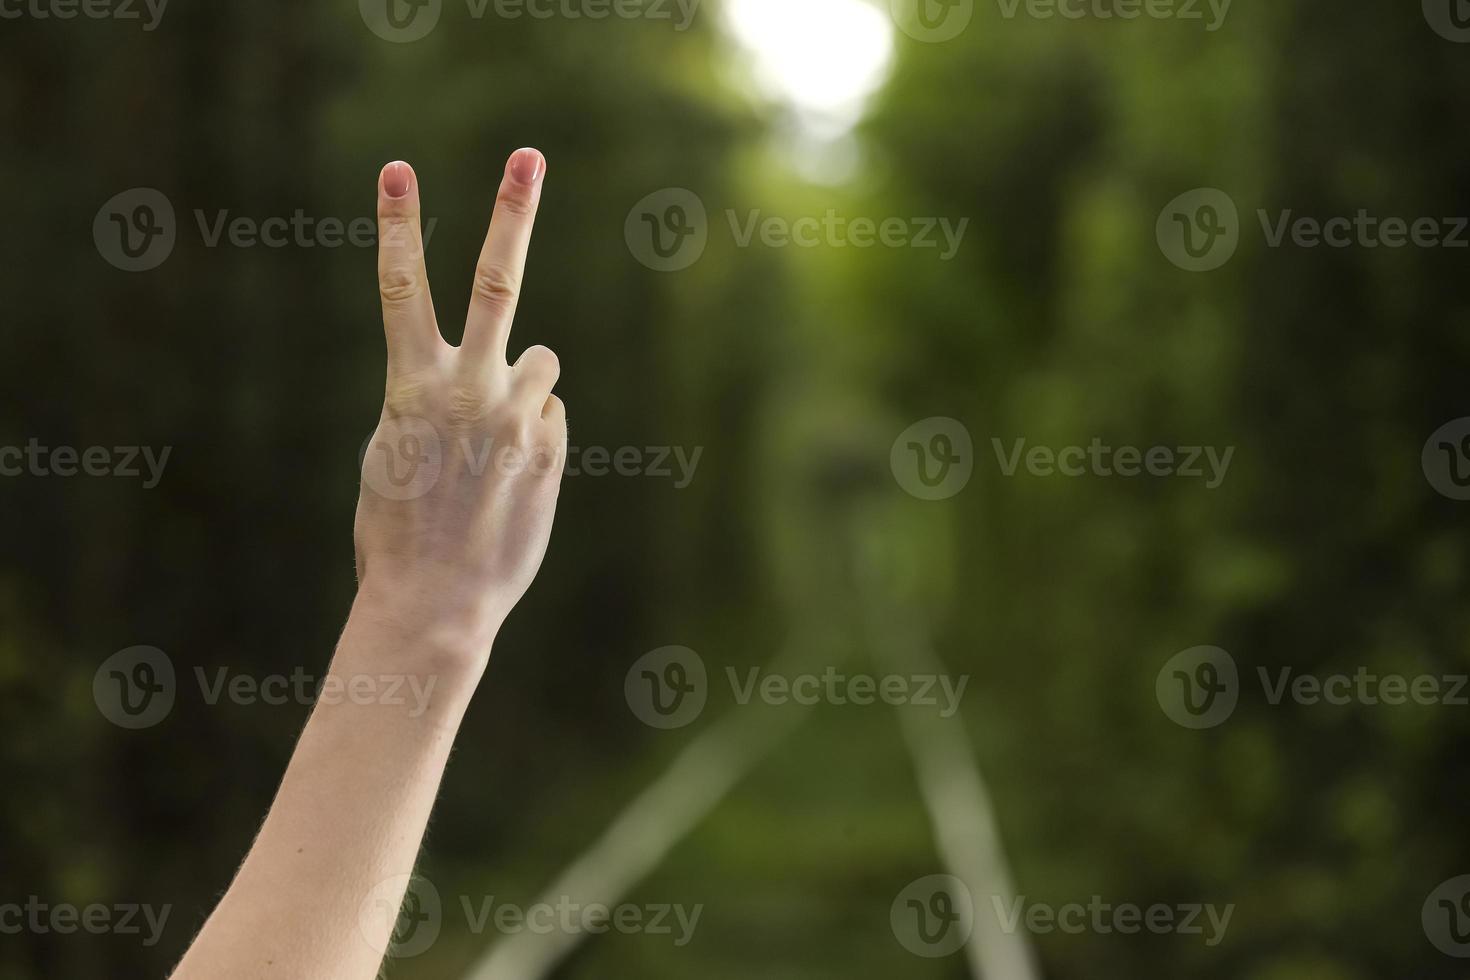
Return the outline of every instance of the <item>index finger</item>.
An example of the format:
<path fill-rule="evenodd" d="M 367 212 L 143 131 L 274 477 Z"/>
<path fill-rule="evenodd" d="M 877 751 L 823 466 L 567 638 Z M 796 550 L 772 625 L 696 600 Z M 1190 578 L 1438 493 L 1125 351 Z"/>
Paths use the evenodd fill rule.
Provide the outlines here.
<path fill-rule="evenodd" d="M 420 197 L 416 175 L 407 163 L 396 161 L 385 166 L 379 178 L 378 217 L 379 236 L 378 269 L 384 324 L 388 344 L 390 369 L 408 367 L 423 359 L 439 337 L 428 282 L 420 223 Z"/>
<path fill-rule="evenodd" d="M 512 154 L 507 163 L 494 208 L 491 224 L 478 261 L 462 347 L 464 354 L 482 362 L 504 365 L 510 329 L 518 299 L 534 220 L 546 167 L 545 159 L 539 151 L 524 147 Z"/>

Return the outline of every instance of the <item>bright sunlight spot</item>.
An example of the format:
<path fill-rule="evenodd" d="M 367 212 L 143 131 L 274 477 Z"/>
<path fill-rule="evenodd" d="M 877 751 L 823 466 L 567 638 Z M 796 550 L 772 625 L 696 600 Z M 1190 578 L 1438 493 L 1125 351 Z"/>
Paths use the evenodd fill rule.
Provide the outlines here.
<path fill-rule="evenodd" d="M 836 138 L 859 119 L 865 99 L 883 83 L 893 51 L 893 25 L 885 10 L 863 0 L 724 0 L 725 19 L 734 37 L 749 54 L 755 78 L 768 95 L 789 103 L 806 126 L 829 138 Z"/>

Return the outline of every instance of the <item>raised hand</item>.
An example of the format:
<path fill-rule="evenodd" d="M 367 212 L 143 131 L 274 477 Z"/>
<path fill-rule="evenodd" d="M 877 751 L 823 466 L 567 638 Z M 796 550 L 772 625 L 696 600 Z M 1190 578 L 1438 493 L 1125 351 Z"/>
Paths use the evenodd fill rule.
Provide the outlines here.
<path fill-rule="evenodd" d="M 370 980 L 378 975 L 456 731 L 474 693 L 500 622 L 534 579 L 547 545 L 566 449 L 566 411 L 551 391 L 559 373 L 556 357 L 544 347 L 531 347 L 511 367 L 505 353 L 546 163 L 538 151 L 518 150 L 509 161 L 477 269 L 462 347 L 450 347 L 439 333 L 425 273 L 417 179 L 406 163 L 388 164 L 379 180 L 380 278 L 388 352 L 387 388 L 380 424 L 365 453 L 355 533 L 360 587 L 326 681 L 354 695 L 319 700 L 304 730 L 271 811 L 235 879 L 173 975 L 174 980 Z M 423 698 L 411 707 L 391 692 L 422 691 Z"/>
<path fill-rule="evenodd" d="M 406 628 L 426 633 L 457 649 L 487 651 L 500 622 L 525 592 L 539 568 L 547 546 L 566 452 L 566 408 L 552 390 L 559 376 L 558 358 L 545 346 L 531 346 L 511 365 L 506 352 L 545 171 L 545 159 L 535 149 L 520 149 L 508 161 L 473 280 L 468 318 L 460 348 L 446 342 L 439 329 L 426 273 L 420 224 L 421 202 L 417 177 L 407 163 L 390 163 L 380 175 L 378 201 L 380 234 L 379 277 L 388 353 L 386 394 L 380 422 L 365 454 L 355 536 L 361 596 Z"/>

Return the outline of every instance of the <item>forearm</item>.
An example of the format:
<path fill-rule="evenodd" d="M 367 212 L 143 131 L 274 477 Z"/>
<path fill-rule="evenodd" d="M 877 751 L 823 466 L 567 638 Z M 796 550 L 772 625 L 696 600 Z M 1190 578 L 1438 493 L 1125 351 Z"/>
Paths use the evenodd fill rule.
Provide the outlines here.
<path fill-rule="evenodd" d="M 316 980 L 369 980 L 377 975 L 406 879 L 412 870 L 453 740 L 488 653 L 488 639 L 415 628 L 370 595 L 360 595 L 344 630 L 324 689 L 341 693 L 322 697 L 305 727 L 272 808 L 237 877 L 175 973 L 174 980 L 254 980 L 262 976 Z M 484 649 L 463 648 L 481 641 Z"/>
<path fill-rule="evenodd" d="M 259 836 L 224 897 L 174 974 L 174 980 L 370 980 L 378 974 L 457 729 L 489 656 L 499 624 L 532 583 L 548 544 L 567 445 L 565 405 L 551 392 L 561 369 L 551 350 L 532 346 L 511 366 L 504 355 L 546 161 L 538 152 L 523 148 L 508 161 L 477 272 L 462 346 L 451 348 L 439 333 L 427 287 L 417 182 L 406 163 L 390 163 L 378 177 L 379 275 L 389 359 L 384 408 L 364 457 L 354 539 L 361 587 L 326 681 Z M 492 446 L 498 465 L 485 464 Z"/>

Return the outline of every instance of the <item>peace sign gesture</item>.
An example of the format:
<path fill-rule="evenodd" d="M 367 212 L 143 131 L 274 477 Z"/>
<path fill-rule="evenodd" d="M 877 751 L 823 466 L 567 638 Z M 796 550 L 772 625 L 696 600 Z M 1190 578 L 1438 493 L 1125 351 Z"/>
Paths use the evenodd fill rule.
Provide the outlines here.
<path fill-rule="evenodd" d="M 508 161 L 473 279 L 470 305 L 462 345 L 454 348 L 441 336 L 429 288 L 420 223 L 421 201 L 417 177 L 406 162 L 388 163 L 378 181 L 379 279 L 388 355 L 385 401 L 378 428 L 367 447 L 356 524 L 356 545 L 361 592 L 387 604 L 408 626 L 431 630 L 458 645 L 486 651 L 500 623 L 534 578 L 546 550 L 566 451 L 566 409 L 552 390 L 559 376 L 558 358 L 545 346 L 532 346 L 510 365 L 507 348 L 546 167 L 544 157 L 535 149 L 520 149 Z"/>

